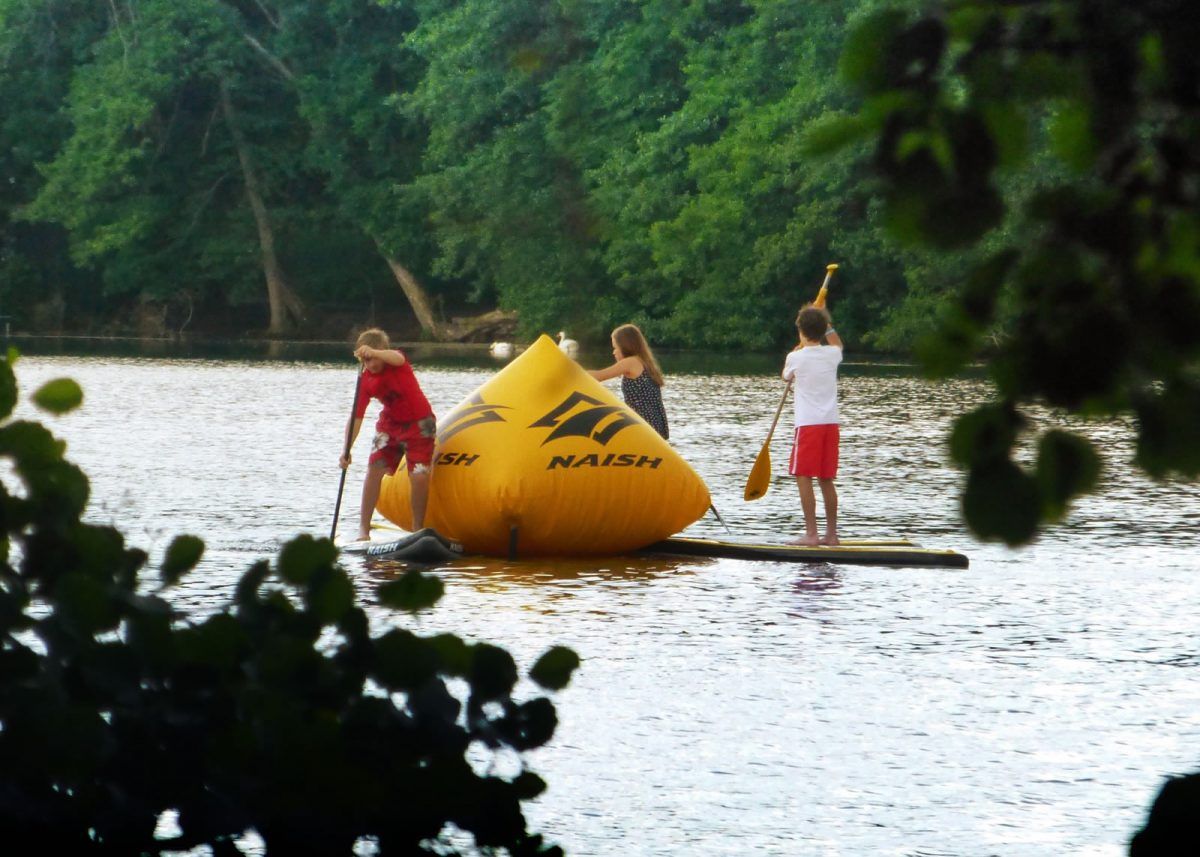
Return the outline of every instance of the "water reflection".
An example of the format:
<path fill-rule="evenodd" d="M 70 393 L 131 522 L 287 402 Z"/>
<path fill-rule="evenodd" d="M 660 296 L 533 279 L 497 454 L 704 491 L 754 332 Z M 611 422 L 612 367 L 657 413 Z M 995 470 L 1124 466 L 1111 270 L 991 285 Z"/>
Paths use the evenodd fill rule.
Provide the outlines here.
<path fill-rule="evenodd" d="M 991 396 L 977 378 L 930 383 L 899 367 L 850 365 L 842 379 L 841 531 L 845 538 L 906 538 L 970 555 L 968 571 L 636 557 L 537 562 L 466 559 L 434 567 L 447 589 L 439 607 L 414 617 L 371 606 L 372 622 L 495 642 L 511 650 L 524 671 L 552 644 L 571 645 L 584 660 L 573 683 L 558 696 L 560 727 L 553 742 L 530 761 L 551 786 L 530 808 L 531 823 L 574 855 L 847 854 L 1120 854 L 1164 773 L 1195 769 L 1200 705 L 1195 615 L 1200 611 L 1200 495 L 1194 485 L 1150 482 L 1130 467 L 1134 436 L 1128 423 L 1094 423 L 1034 410 L 1036 426 L 1076 429 L 1100 445 L 1106 468 L 1100 492 L 1075 504 L 1064 523 L 1021 552 L 976 542 L 962 527 L 958 508 L 961 477 L 946 456 L 946 435 L 955 418 Z M 91 519 L 116 525 L 152 555 L 151 574 L 173 535 L 194 532 L 208 544 L 200 567 L 171 592 L 179 606 L 198 611 L 224 609 L 240 573 L 298 531 L 327 535 L 339 476 L 336 463 L 355 374 L 340 345 L 322 360 L 27 357 L 16 368 L 23 392 L 18 416 L 35 416 L 26 396 L 43 381 L 69 374 L 85 388 L 84 406 L 73 414 L 44 418 L 92 480 Z M 665 394 L 675 447 L 709 485 L 717 509 L 741 539 L 776 542 L 797 534 L 801 519 L 795 483 L 782 475 L 788 445 L 782 432 L 771 450 L 777 476 L 764 499 L 745 504 L 741 491 L 780 397 L 776 358 L 694 374 L 670 356 Z M 484 365 L 418 363 L 422 384 L 439 414 L 447 412 L 498 369 L 485 354 Z M 363 603 L 374 604 L 374 587 L 400 570 L 344 557 Z M 687 534 L 722 539 L 723 529 L 709 514 Z"/>
<path fill-rule="evenodd" d="M 481 588 L 529 585 L 553 585 L 583 582 L 617 582 L 648 581 L 665 574 L 691 573 L 705 564 L 705 560 L 656 558 L 629 556 L 597 558 L 564 558 L 516 560 L 474 556 L 442 564 L 416 564 L 424 571 L 436 572 L 447 581 L 460 580 Z M 368 579 L 382 581 L 396 578 L 415 565 L 402 561 L 372 558 L 362 561 Z"/>
<path fill-rule="evenodd" d="M 835 606 L 830 600 L 843 588 L 842 577 L 837 568 L 828 564 L 811 564 L 793 580 L 792 589 L 796 597 L 792 599 L 787 615 L 792 618 L 811 621 L 826 625 L 835 625 L 836 617 L 833 613 Z"/>
<path fill-rule="evenodd" d="M 840 589 L 842 585 L 841 577 L 835 566 L 824 564 L 824 568 L 815 568 L 800 576 L 794 581 L 794 590 L 799 594 L 821 594 Z"/>

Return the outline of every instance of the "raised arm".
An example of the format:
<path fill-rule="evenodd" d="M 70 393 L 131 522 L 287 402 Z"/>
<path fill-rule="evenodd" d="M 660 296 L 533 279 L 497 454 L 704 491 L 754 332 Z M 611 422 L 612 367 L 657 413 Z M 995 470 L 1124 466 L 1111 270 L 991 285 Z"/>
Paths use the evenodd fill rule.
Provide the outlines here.
<path fill-rule="evenodd" d="M 356 358 L 360 360 L 364 360 L 372 358 L 378 359 L 387 364 L 393 366 L 401 366 L 407 361 L 402 353 L 393 349 L 377 349 L 367 345 L 361 345 L 354 353 Z"/>

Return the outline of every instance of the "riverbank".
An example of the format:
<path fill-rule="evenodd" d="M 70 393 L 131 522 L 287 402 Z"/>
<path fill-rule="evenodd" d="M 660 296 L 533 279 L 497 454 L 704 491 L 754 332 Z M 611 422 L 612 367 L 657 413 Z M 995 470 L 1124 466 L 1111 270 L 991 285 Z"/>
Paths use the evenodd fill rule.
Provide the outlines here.
<path fill-rule="evenodd" d="M 269 339 L 261 337 L 150 337 L 72 334 L 50 335 L 15 334 L 2 339 L 3 347 L 13 346 L 24 355 L 93 358 L 109 357 L 214 360 L 285 361 L 301 363 L 349 363 L 353 339 Z M 679 374 L 770 375 L 777 373 L 783 354 L 775 352 L 721 352 L 664 348 L 655 350 L 668 376 Z M 492 356 L 489 343 L 446 343 L 421 340 L 402 340 L 394 342 L 417 364 L 453 368 L 499 368 L 524 351 L 529 343 L 516 342 L 511 356 Z M 850 375 L 863 371 L 908 374 L 915 372 L 912 360 L 906 356 L 864 353 L 848 351 L 841 374 Z M 612 357 L 606 345 L 582 345 L 577 360 L 587 367 L 606 365 Z M 979 364 L 961 374 L 970 377 L 981 377 L 984 368 Z"/>
<path fill-rule="evenodd" d="M 62 334 L 35 334 L 17 333 L 4 335 L 4 341 L 23 349 L 22 345 L 72 346 L 91 345 L 99 347 L 110 346 L 135 346 L 146 349 L 160 349 L 165 350 L 195 348 L 204 349 L 239 348 L 257 350 L 312 348 L 346 349 L 353 347 L 353 337 L 342 340 L 327 338 L 305 339 L 277 339 L 251 336 L 242 338 L 230 337 L 151 336 Z M 431 354 L 458 355 L 488 354 L 490 343 L 438 342 L 415 340 L 393 342 L 396 347 Z M 523 351 L 526 345 L 516 345 L 516 352 Z"/>
<path fill-rule="evenodd" d="M 578 857 L 620 854 L 1054 854 L 1120 857 L 1165 774 L 1195 770 L 1195 640 L 1197 528 L 1182 525 L 1194 512 L 1194 489 L 1182 483 L 1152 482 L 1131 467 L 1136 441 L 1128 426 L 1037 415 L 1046 428 L 1078 428 L 1105 452 L 1107 478 L 1097 492 L 1030 547 L 1018 551 L 972 539 L 961 524 L 961 474 L 947 461 L 944 441 L 960 412 L 993 399 L 991 386 L 977 381 L 938 382 L 858 364 L 843 374 L 842 526 L 847 538 L 908 538 L 969 554 L 972 567 L 962 570 L 758 563 L 736 560 L 624 557 L 546 561 L 462 560 L 437 569 L 447 594 L 436 608 L 408 621 L 378 602 L 376 585 L 398 578 L 400 569 L 347 556 L 343 561 L 376 627 L 407 627 L 422 635 L 453 633 L 506 647 L 524 672 L 549 645 L 570 645 L 585 661 L 557 699 L 555 740 L 531 756 L 530 764 L 551 786 L 529 809 L 530 824 Z M 164 594 L 197 616 L 227 610 L 241 573 L 297 533 L 328 534 L 341 472 L 336 465 L 354 385 L 353 366 L 343 350 L 334 362 L 29 359 L 16 370 L 23 394 L 57 377 L 73 376 L 85 390 L 84 406 L 51 422 L 90 481 L 89 517 L 120 528 L 129 545 L 150 551 L 153 570 L 176 534 L 196 534 L 206 545 L 199 567 Z M 779 400 L 778 354 L 762 377 L 683 374 L 685 355 L 666 354 L 673 445 L 704 480 L 723 519 L 746 541 L 781 541 L 797 527 L 799 500 L 785 469 L 787 439 L 775 433 L 776 482 L 761 500 L 745 503 L 741 491 Z M 485 379 L 482 372 L 421 367 L 421 384 L 436 408 L 447 413 Z M 341 525 L 350 526 L 369 452 L 366 432 L 356 446 Z M 709 515 L 696 526 L 696 537 L 729 538 Z M 36 418 L 41 412 L 22 394 L 17 418 Z"/>

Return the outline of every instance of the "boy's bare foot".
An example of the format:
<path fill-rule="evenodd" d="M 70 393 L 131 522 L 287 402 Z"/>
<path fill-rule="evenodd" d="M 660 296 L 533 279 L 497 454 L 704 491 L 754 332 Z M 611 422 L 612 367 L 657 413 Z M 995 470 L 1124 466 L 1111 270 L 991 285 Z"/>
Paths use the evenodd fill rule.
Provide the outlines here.
<path fill-rule="evenodd" d="M 786 544 L 800 546 L 816 546 L 820 544 L 819 538 L 815 535 L 809 535 L 796 539 L 788 541 Z"/>
<path fill-rule="evenodd" d="M 370 541 L 371 539 L 370 533 L 362 533 L 360 532 L 354 541 L 362 542 L 363 541 Z"/>
<path fill-rule="evenodd" d="M 828 546 L 836 546 L 840 544 L 840 540 L 836 534 L 828 534 L 820 540 L 820 544 Z"/>

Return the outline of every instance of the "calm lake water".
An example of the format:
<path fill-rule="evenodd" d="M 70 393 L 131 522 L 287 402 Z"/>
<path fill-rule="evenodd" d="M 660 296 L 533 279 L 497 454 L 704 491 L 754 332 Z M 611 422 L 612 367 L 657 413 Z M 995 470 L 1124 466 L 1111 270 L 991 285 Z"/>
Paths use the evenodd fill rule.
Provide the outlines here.
<path fill-rule="evenodd" d="M 529 807 L 530 826 L 577 855 L 1122 855 L 1164 776 L 1200 769 L 1200 575 L 1200 490 L 1194 485 L 1152 483 L 1131 470 L 1132 430 L 1127 423 L 1068 423 L 1048 413 L 1033 414 L 1039 426 L 1067 424 L 1097 441 L 1107 461 L 1103 488 L 1032 546 L 1018 551 L 974 541 L 959 522 L 957 498 L 962 482 L 944 454 L 951 419 L 989 395 L 983 381 L 926 382 L 904 367 L 855 363 L 852 355 L 842 374 L 841 532 L 847 538 L 903 537 L 970 555 L 969 571 L 640 558 L 550 562 L 466 559 L 439 570 L 448 592 L 436 610 L 415 620 L 375 610 L 378 625 L 402 624 L 427 634 L 447 630 L 507 647 L 525 669 L 551 644 L 569 645 L 584 659 L 573 683 L 555 696 L 561 724 L 552 744 L 529 757 L 550 790 Z M 16 367 L 28 417 L 27 394 L 52 377 L 73 376 L 86 391 L 82 409 L 47 421 L 92 480 L 91 520 L 116 525 L 157 559 L 174 534 L 196 533 L 209 545 L 204 561 L 175 594 L 179 606 L 205 612 L 223 607 L 240 573 L 296 533 L 328 534 L 338 481 L 336 462 L 354 385 L 354 366 L 331 355 L 321 360 L 26 356 Z M 765 499 L 745 504 L 740 495 L 781 393 L 773 360 L 703 364 L 666 356 L 673 444 L 706 481 L 722 517 L 743 539 L 782 540 L 801 528 L 797 492 L 785 474 L 788 430 L 777 432 L 772 454 L 777 476 Z M 500 367 L 482 360 L 419 361 L 418 375 L 438 414 L 446 413 Z M 363 431 L 350 474 L 339 531 L 352 531 L 369 432 Z M 395 569 L 346 556 L 365 600 Z M 722 537 L 722 527 L 708 516 L 688 534 Z"/>

